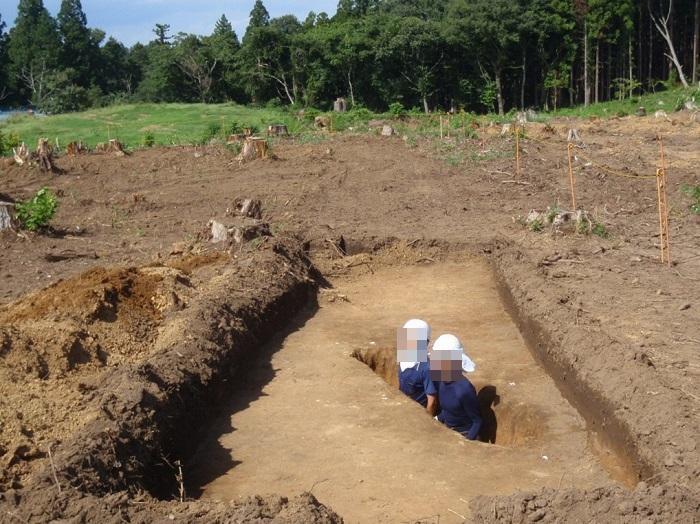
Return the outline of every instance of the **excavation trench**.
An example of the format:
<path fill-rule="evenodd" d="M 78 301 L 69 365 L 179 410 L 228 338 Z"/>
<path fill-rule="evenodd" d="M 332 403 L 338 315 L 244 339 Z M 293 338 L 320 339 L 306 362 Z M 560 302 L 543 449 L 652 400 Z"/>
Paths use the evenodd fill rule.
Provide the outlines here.
<path fill-rule="evenodd" d="M 301 317 L 291 329 L 268 344 L 260 359 L 254 361 L 233 381 L 226 409 L 189 461 L 188 473 L 191 493 L 210 499 L 229 500 L 257 493 L 311 491 L 350 522 L 414 520 L 439 514 L 442 521 L 461 521 L 473 496 L 503 494 L 543 487 L 595 487 L 613 482 L 632 483 L 635 475 L 588 430 L 582 417 L 561 395 L 554 382 L 534 360 L 501 301 L 492 271 L 484 261 L 472 260 L 467 262 L 381 268 L 366 274 L 333 282 L 334 288 L 321 293 L 319 310 Z M 433 420 L 415 403 L 396 390 L 394 354 L 395 328 L 409 317 L 422 316 L 433 325 L 433 333 L 452 332 L 460 336 L 479 368 L 471 377 L 478 390 L 486 422 L 481 442 L 470 442 Z"/>

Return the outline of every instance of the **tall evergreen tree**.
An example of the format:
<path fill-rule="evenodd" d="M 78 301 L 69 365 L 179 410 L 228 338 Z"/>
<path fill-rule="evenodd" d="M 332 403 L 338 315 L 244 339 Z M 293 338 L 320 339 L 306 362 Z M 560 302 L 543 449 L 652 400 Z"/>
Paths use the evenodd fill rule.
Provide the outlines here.
<path fill-rule="evenodd" d="M 74 83 L 87 88 L 92 82 L 98 58 L 98 44 L 94 41 L 92 32 L 87 26 L 87 19 L 82 7 L 80 0 L 62 0 L 60 10 L 57 18 L 59 33 L 62 41 L 61 56 L 61 62 L 64 67 L 73 69 L 75 73 Z"/>
<path fill-rule="evenodd" d="M 42 0 L 20 0 L 16 22 L 9 35 L 8 55 L 9 61 L 9 73 L 20 87 L 20 94 L 35 104 L 40 104 L 46 95 L 50 75 L 58 69 L 59 64 L 60 42 L 55 20 L 51 16 L 44 6 Z"/>
<path fill-rule="evenodd" d="M 156 24 L 152 32 L 156 35 L 156 43 L 163 45 L 168 44 L 173 37 L 169 36 L 170 26 L 169 24 Z"/>
<path fill-rule="evenodd" d="M 270 16 L 262 1 L 263 0 L 256 0 L 256 1 L 249 15 L 249 23 L 244 36 L 244 42 L 252 30 L 268 26 L 270 22 Z"/>
<path fill-rule="evenodd" d="M 211 48 L 211 53 L 213 57 L 217 62 L 215 77 L 214 96 L 220 99 L 236 99 L 241 100 L 240 77 L 237 73 L 236 68 L 236 59 L 240 46 L 238 38 L 231 24 L 225 15 L 222 15 L 217 22 L 213 33 L 204 43 Z"/>
<path fill-rule="evenodd" d="M 4 100 L 9 94 L 9 89 L 7 71 L 7 58 L 6 54 L 7 40 L 7 36 L 5 32 L 5 24 L 0 14 L 0 101 Z"/>

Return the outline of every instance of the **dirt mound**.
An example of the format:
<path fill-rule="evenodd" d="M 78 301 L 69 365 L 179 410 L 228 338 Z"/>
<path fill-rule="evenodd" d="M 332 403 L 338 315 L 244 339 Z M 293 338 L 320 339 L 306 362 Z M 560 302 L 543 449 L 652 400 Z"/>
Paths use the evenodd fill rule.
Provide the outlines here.
<path fill-rule="evenodd" d="M 255 498 L 232 507 L 200 503 L 159 503 L 150 494 L 169 499 L 180 489 L 177 472 L 178 459 L 186 456 L 220 388 L 239 367 L 239 361 L 305 305 L 313 285 L 308 262 L 298 240 L 270 239 L 264 243 L 238 252 L 235 259 L 222 256 L 172 263 L 189 269 L 190 276 L 172 267 L 146 267 L 135 269 L 96 269 L 2 308 L 3 327 L 0 407 L 4 424 L 0 433 L 1 488 L 7 493 L 0 501 L 0 512 L 33 522 L 72 517 L 84 520 L 124 517 L 140 523 L 182 514 L 182 520 L 236 520 L 337 522 L 337 516 L 308 496 L 293 500 Z M 109 495 L 103 500 L 93 495 Z"/>
<path fill-rule="evenodd" d="M 641 481 L 632 493 L 617 487 L 605 487 L 586 491 L 574 489 L 561 490 L 547 489 L 535 494 L 517 494 L 505 497 L 477 497 L 471 505 L 473 521 L 479 523 L 566 522 L 637 523 L 695 522 L 700 511 L 700 500 L 698 494 L 678 485 L 663 485 L 649 486 Z"/>
<path fill-rule="evenodd" d="M 31 461 L 46 457 L 49 446 L 70 434 L 96 414 L 91 406 L 95 390 L 104 373 L 126 361 L 136 361 L 146 356 L 158 333 L 159 327 L 168 314 L 185 307 L 191 290 L 189 279 L 178 270 L 162 267 L 95 269 L 82 275 L 53 285 L 0 309 L 0 410 L 4 422 L 0 437 L 0 485 L 17 485 L 29 473 Z"/>
<path fill-rule="evenodd" d="M 342 518 L 318 501 L 312 494 L 304 493 L 290 499 L 276 495 L 253 496 L 234 503 L 170 502 L 147 500 L 132 500 L 124 492 L 97 497 L 91 495 L 58 493 L 54 490 L 33 491 L 25 496 L 20 505 L 14 493 L 0 494 L 0 507 L 6 515 L 13 516 L 27 522 L 67 521 L 74 522 L 129 522 L 135 524 L 149 524 L 153 522 L 236 522 L 283 523 L 311 522 L 319 524 L 343 523 Z M 30 514 L 24 513 L 22 509 L 31 504 L 36 509 Z"/>

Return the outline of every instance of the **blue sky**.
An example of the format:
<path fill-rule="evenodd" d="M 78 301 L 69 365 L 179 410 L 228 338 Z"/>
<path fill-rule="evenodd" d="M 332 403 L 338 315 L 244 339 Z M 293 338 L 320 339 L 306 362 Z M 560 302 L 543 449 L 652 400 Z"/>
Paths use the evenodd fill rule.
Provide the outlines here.
<path fill-rule="evenodd" d="M 89 27 L 98 27 L 129 46 L 137 41 L 146 42 L 153 38 L 152 29 L 156 23 L 169 23 L 173 33 L 182 32 L 201 34 L 210 34 L 217 19 L 223 14 L 230 20 L 239 37 L 243 35 L 254 0 L 82 0 L 83 9 L 86 13 Z M 293 14 L 303 20 L 309 11 L 320 12 L 324 11 L 330 15 L 334 14 L 338 0 L 262 0 L 272 17 L 288 14 Z M 0 14 L 9 27 L 14 24 L 18 0 L 0 0 Z M 60 6 L 60 0 L 44 0 L 45 7 L 55 16 Z"/>

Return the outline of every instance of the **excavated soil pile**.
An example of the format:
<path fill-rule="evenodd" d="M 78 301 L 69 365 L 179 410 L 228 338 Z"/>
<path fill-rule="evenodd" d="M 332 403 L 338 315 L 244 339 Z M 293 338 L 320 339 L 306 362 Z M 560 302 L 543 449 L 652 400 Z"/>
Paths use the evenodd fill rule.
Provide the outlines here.
<path fill-rule="evenodd" d="M 1 398 L 0 459 L 2 463 L 0 518 L 42 522 L 54 519 L 96 520 L 121 518 L 141 523 L 171 517 L 180 520 L 266 520 L 336 522 L 338 517 L 307 494 L 290 501 L 282 498 L 253 498 L 233 505 L 160 502 L 182 495 L 178 461 L 189 453 L 199 426 L 216 404 L 217 392 L 249 353 L 255 352 L 261 342 L 286 323 L 307 302 L 315 286 L 305 253 L 296 239 L 268 239 L 254 247 L 244 247 L 233 257 L 220 255 L 170 260 L 156 266 L 120 269 L 97 268 L 3 307 L 0 311 L 1 357 L 0 378 Z"/>

